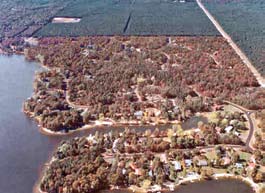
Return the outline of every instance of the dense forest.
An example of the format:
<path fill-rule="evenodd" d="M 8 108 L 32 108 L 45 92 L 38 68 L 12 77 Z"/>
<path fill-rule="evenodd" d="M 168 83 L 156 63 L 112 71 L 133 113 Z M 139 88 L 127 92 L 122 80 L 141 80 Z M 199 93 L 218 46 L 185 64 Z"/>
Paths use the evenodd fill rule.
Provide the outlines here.
<path fill-rule="evenodd" d="M 70 37 L 68 36 L 106 35 L 215 35 L 220 35 L 213 25 L 199 8 L 195 1 L 188 1 L 185 3 L 181 3 L 178 1 L 166 0 L 160 1 L 162 0 L 124 0 L 120 1 L 114 0 L 75 0 L 65 8 L 56 14 L 57 17 L 66 17 L 81 18 L 80 23 L 50 23 L 46 25 L 33 36 L 39 37 L 62 36 Z"/>
<path fill-rule="evenodd" d="M 42 55 L 43 63 L 49 67 L 54 68 L 59 68 L 69 81 L 69 86 L 70 100 L 78 104 L 96 104 L 101 103 L 112 104 L 116 98 L 125 93 L 132 94 L 133 86 L 137 86 L 140 95 L 143 101 L 149 95 L 159 95 L 169 99 L 177 97 L 182 100 L 189 95 L 193 96 L 197 94 L 208 97 L 212 97 L 233 100 L 242 105 L 252 109 L 264 107 L 264 89 L 260 88 L 255 78 L 249 70 L 222 37 L 213 37 L 89 37 L 87 38 L 45 38 L 40 40 L 40 45 L 31 49 L 27 52 L 28 58 L 34 59 L 38 55 Z M 131 101 L 136 100 L 134 96 L 127 96 Z M 249 101 L 244 99 L 248 97 Z"/>
<path fill-rule="evenodd" d="M 210 12 L 217 20 L 221 24 L 224 29 L 241 48 L 246 54 L 258 71 L 265 77 L 265 33 L 264 29 L 265 23 L 265 2 L 260 0 L 239 0 L 241 1 L 233 0 L 224 1 L 222 0 L 203 0 L 204 4 Z"/>
<path fill-rule="evenodd" d="M 38 60 L 51 70 L 39 73 L 35 81 L 35 95 L 25 103 L 25 109 L 37 115 L 50 113 L 52 108 L 60 111 L 51 115 L 59 119 L 64 116 L 60 110 L 67 110 L 76 111 L 76 120 L 80 119 L 78 109 L 85 109 L 86 123 L 90 120 L 96 120 L 102 118 L 110 118 L 114 120 L 140 120 L 144 122 L 156 122 L 156 118 L 167 120 L 184 120 L 197 112 L 210 111 L 214 103 L 218 103 L 225 99 L 251 109 L 259 109 L 264 108 L 265 91 L 261 88 L 253 75 L 222 37 L 121 37 L 117 36 L 111 37 L 98 36 L 96 37 L 68 38 L 46 38 L 40 39 L 39 46 L 26 49 L 25 53 L 27 58 L 31 60 Z M 48 103 L 51 108 L 46 111 Z M 41 108 L 41 114 L 37 113 Z"/>
<path fill-rule="evenodd" d="M 13 1 L 7 0 L 2 0 L 0 6 L 0 42 L 5 40 L 7 38 L 22 37 L 26 37 L 30 36 L 44 25 L 49 22 L 50 18 L 52 18 L 56 13 L 67 5 L 71 1 L 67 0 L 11 0 Z"/>

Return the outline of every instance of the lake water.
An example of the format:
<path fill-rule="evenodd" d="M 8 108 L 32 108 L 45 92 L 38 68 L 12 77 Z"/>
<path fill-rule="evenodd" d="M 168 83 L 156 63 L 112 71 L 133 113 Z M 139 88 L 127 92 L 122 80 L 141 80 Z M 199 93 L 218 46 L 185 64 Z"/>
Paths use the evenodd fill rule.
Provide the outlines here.
<path fill-rule="evenodd" d="M 0 55 L 0 138 L 0 193 L 31 193 L 34 185 L 37 180 L 43 164 L 49 159 L 50 154 L 59 141 L 69 138 L 86 134 L 91 131 L 82 131 L 69 136 L 46 136 L 40 133 L 36 124 L 34 121 L 26 117 L 22 111 L 22 104 L 25 99 L 31 95 L 34 76 L 35 71 L 41 68 L 35 63 L 25 61 L 23 56 L 6 56 Z M 236 181 L 230 181 L 234 183 L 228 185 L 218 181 L 214 184 L 201 184 L 184 186 L 179 189 L 179 192 L 188 193 L 212 193 L 219 189 L 214 189 L 211 187 L 222 186 L 226 191 L 228 187 L 233 189 L 233 193 L 252 193 L 251 188 L 246 185 Z M 104 129 L 104 131 L 108 131 L 110 129 Z M 197 191 L 201 189 L 203 191 Z"/>
<path fill-rule="evenodd" d="M 171 192 L 169 191 L 163 193 L 254 193 L 254 192 L 251 187 L 240 181 L 231 179 L 224 179 L 222 180 L 218 180 L 204 181 L 197 183 L 190 183 L 186 185 L 182 185 L 176 189 L 177 190 Z M 113 193 L 132 193 L 132 191 L 118 190 L 114 190 L 110 192 Z M 107 193 L 111 191 L 109 191 L 102 191 L 99 193 Z"/>

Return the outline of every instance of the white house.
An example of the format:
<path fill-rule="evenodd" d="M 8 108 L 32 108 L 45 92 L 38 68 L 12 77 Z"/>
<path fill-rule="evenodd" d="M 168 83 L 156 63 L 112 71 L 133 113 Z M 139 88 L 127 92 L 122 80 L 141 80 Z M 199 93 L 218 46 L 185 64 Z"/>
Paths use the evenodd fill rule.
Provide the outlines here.
<path fill-rule="evenodd" d="M 233 126 L 229 126 L 225 128 L 226 133 L 230 133 L 233 129 Z"/>
<path fill-rule="evenodd" d="M 177 171 L 181 170 L 182 169 L 181 164 L 179 161 L 172 161 L 173 165 L 174 165 L 174 169 Z"/>

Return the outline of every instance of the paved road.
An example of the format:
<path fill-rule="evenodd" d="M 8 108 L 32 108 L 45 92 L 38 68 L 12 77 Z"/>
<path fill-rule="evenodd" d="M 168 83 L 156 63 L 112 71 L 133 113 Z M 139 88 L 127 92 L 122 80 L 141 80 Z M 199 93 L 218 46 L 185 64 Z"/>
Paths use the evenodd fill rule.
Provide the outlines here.
<path fill-rule="evenodd" d="M 248 150 L 253 151 L 253 149 L 250 145 L 250 142 L 254 134 L 254 126 L 253 121 L 251 117 L 251 115 L 253 112 L 253 111 L 245 109 L 245 108 L 231 102 L 227 101 L 225 101 L 225 102 L 242 111 L 246 116 L 248 120 L 249 124 L 249 134 L 247 138 L 245 143 L 246 143 L 245 147 L 246 146 Z"/>

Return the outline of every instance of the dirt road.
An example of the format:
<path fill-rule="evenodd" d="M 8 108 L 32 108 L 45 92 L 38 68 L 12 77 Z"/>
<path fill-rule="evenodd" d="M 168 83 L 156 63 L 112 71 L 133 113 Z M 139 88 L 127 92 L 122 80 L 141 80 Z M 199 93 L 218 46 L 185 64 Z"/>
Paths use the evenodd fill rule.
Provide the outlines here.
<path fill-rule="evenodd" d="M 226 33 L 218 22 L 210 13 L 205 7 L 202 3 L 201 0 L 196 0 L 196 1 L 199 6 L 204 12 L 206 15 L 211 21 L 215 26 L 220 33 L 227 41 L 239 56 L 242 60 L 247 66 L 251 71 L 256 78 L 260 85 L 265 88 L 265 80 L 256 69 L 252 64 L 245 54 L 244 53 L 235 43 L 230 36 Z"/>

